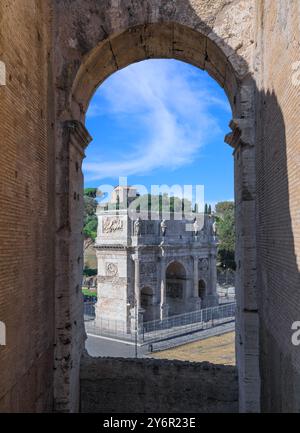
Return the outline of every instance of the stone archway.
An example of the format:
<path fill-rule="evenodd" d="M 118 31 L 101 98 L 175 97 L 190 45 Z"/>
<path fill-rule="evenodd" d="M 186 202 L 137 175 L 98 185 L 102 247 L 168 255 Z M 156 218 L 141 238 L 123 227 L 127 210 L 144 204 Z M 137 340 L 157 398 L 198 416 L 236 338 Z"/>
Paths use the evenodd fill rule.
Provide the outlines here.
<path fill-rule="evenodd" d="M 198 295 L 201 300 L 203 300 L 205 298 L 206 290 L 206 282 L 202 279 L 201 278 L 198 282 Z"/>
<path fill-rule="evenodd" d="M 155 304 L 154 290 L 150 287 L 143 287 L 141 290 L 141 307 L 143 311 L 143 321 L 146 322 L 150 321 L 155 320 L 158 318 L 159 314 L 159 310 L 158 305 Z"/>
<path fill-rule="evenodd" d="M 225 90 L 231 105 L 233 119 L 230 126 L 232 131 L 225 139 L 234 149 L 235 167 L 235 196 L 237 207 L 237 259 L 238 265 L 236 286 L 240 288 L 237 298 L 238 305 L 237 332 L 238 339 L 237 354 L 239 371 L 240 405 L 241 410 L 259 411 L 260 383 L 258 361 L 258 318 L 256 292 L 256 269 L 254 265 L 256 258 L 255 215 L 255 171 L 254 124 L 255 112 L 254 105 L 255 85 L 249 71 L 250 56 L 247 49 L 238 54 L 232 41 L 223 34 L 224 29 L 212 29 L 208 18 L 201 18 L 196 9 L 186 2 L 185 7 L 178 1 L 168 3 L 171 7 L 161 8 L 154 1 L 152 7 L 156 13 L 151 21 L 147 8 L 126 9 L 122 18 L 114 18 L 114 13 L 121 13 L 121 4 L 105 11 L 105 16 L 110 17 L 111 21 L 106 30 L 100 28 L 97 34 L 90 29 L 97 26 L 87 22 L 81 23 L 80 47 L 70 52 L 60 39 L 58 56 L 61 60 L 60 69 L 56 71 L 58 84 L 56 109 L 57 115 L 56 135 L 57 145 L 57 230 L 56 253 L 57 278 L 56 283 L 56 329 L 60 336 L 56 351 L 56 389 L 60 390 L 56 397 L 57 407 L 65 404 L 69 407 L 78 403 L 71 398 L 71 388 L 76 389 L 79 367 L 79 355 L 83 349 L 83 326 L 80 316 L 80 296 L 74 289 L 80 285 L 81 276 L 82 248 L 81 218 L 82 206 L 81 194 L 83 182 L 81 168 L 85 148 L 91 139 L 84 126 L 85 116 L 90 99 L 98 86 L 112 73 L 132 63 L 150 58 L 172 58 L 182 60 L 206 70 Z M 70 366 L 60 362 L 64 354 L 71 351 Z M 76 35 L 71 33 L 63 39 L 80 42 Z M 234 35 L 247 45 L 240 28 Z M 78 324 L 70 328 L 66 326 L 66 311 L 68 311 L 68 321 Z M 247 340 L 246 336 L 250 329 L 254 338 Z M 71 341 L 72 347 L 61 343 L 67 339 Z M 79 11 L 69 19 L 77 21 Z M 59 386 L 63 382 L 73 384 L 65 387 Z M 245 25 L 247 33 L 251 15 Z M 64 26 L 66 33 L 73 27 Z M 208 11 L 210 6 L 204 2 Z M 211 11 L 213 17 L 217 11 Z"/>
<path fill-rule="evenodd" d="M 186 270 L 182 263 L 177 261 L 173 261 L 169 263 L 166 269 L 166 303 L 168 310 L 168 316 L 177 315 L 188 311 L 186 303 L 186 289 L 187 275 Z"/>

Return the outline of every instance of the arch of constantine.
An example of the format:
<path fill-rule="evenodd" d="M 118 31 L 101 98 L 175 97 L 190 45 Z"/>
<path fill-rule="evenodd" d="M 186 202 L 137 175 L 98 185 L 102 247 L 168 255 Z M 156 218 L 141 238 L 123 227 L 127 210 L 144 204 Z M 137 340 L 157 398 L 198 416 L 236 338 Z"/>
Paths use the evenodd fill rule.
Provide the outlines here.
<path fill-rule="evenodd" d="M 300 235 L 299 231 L 300 173 L 299 84 L 300 6 L 297 0 L 140 0 L 27 0 L 21 1 L 5 0 L 0 2 L 0 135 L 1 139 L 0 190 L 0 319 L 6 326 L 6 346 L 0 346 L 0 411 L 77 411 L 79 407 L 80 369 L 85 340 L 81 286 L 83 259 L 82 247 L 83 181 L 81 166 L 85 148 L 92 139 L 85 126 L 85 116 L 90 100 L 96 89 L 108 76 L 131 63 L 151 58 L 173 58 L 187 62 L 207 71 L 225 90 L 232 108 L 232 120 L 225 141 L 232 147 L 235 167 L 237 298 L 236 350 L 239 386 L 239 409 L 246 412 L 300 412 L 300 349 L 291 342 L 292 324 L 300 318 L 300 282 L 299 273 Z M 122 361 L 108 361 L 103 370 L 92 360 L 98 381 L 123 368 Z M 144 305 L 152 295 L 152 287 L 145 287 L 141 295 Z M 183 263 L 170 269 L 169 279 L 174 273 L 183 276 Z M 135 375 L 133 365 L 127 359 L 128 371 Z M 138 360 L 143 365 L 151 376 L 151 365 Z M 167 368 L 158 363 L 162 375 L 167 375 Z M 191 278 L 191 270 L 187 265 L 184 272 Z"/>
<path fill-rule="evenodd" d="M 170 214 L 168 221 L 157 212 L 137 213 L 137 219 L 133 219 L 126 200 L 126 205 L 122 207 L 123 199 L 119 204 L 120 209 L 106 209 L 98 205 L 98 233 L 95 246 L 98 265 L 98 301 L 95 310 L 96 314 L 95 325 L 102 328 L 105 323 L 114 325 L 114 329 L 126 329 L 129 333 L 134 327 L 134 307 L 138 309 L 138 323 L 160 319 L 217 305 L 216 280 L 216 265 L 217 243 L 213 227 L 213 217 L 199 215 L 191 213 L 183 218 L 182 214 Z M 128 187 L 116 187 L 113 193 L 117 190 L 119 195 L 124 196 L 123 192 Z M 137 191 L 131 188 L 131 193 L 137 197 Z M 132 196 L 131 206 L 135 201 Z"/>

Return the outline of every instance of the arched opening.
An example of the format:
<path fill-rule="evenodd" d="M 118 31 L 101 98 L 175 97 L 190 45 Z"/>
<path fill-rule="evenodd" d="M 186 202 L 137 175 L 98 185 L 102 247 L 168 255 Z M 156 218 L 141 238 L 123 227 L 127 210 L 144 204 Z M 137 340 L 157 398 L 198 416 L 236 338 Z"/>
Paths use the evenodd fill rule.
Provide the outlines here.
<path fill-rule="evenodd" d="M 230 107 L 223 91 L 208 74 L 186 63 L 171 59 L 154 59 L 140 62 L 129 66 L 114 74 L 103 83 L 93 97 L 87 116 L 86 124 L 94 139 L 86 152 L 86 158 L 83 165 L 86 185 L 84 201 L 87 216 L 83 233 L 93 235 L 98 264 L 98 297 L 96 313 L 99 329 L 108 324 L 110 328 L 134 332 L 135 302 L 139 301 L 135 291 L 143 287 L 152 287 L 157 305 L 155 318 L 166 320 L 171 316 L 190 313 L 205 307 L 214 307 L 217 303 L 215 275 L 217 247 L 214 229 L 214 205 L 206 205 L 202 210 L 192 197 L 184 197 L 184 189 L 187 184 L 195 191 L 199 183 L 205 187 L 206 199 L 215 204 L 224 197 L 233 197 L 233 165 L 231 149 L 227 146 L 219 147 L 227 130 L 230 113 Z M 168 192 L 162 194 L 158 212 L 147 221 L 142 216 L 127 219 L 127 207 L 139 200 L 143 210 L 152 195 L 152 185 L 162 185 L 167 180 L 170 187 Z M 167 280 L 165 303 L 161 278 L 166 275 L 165 265 L 174 261 L 184 268 L 185 285 L 175 292 L 179 282 Z M 198 279 L 203 278 L 209 283 L 208 297 L 198 298 Z M 111 185 L 111 190 L 97 206 L 95 186 L 101 192 L 107 185 Z M 162 213 L 168 197 L 163 194 L 170 194 L 170 206 L 175 212 L 163 218 Z M 139 321 L 148 322 L 155 316 L 147 310 L 137 315 Z M 177 219 L 182 208 L 181 193 L 187 207 L 184 218 Z M 95 219 L 98 224 L 98 232 L 91 233 L 90 223 Z M 124 174 L 127 179 L 128 185 L 114 186 Z M 216 131 L 203 132 L 203 125 L 214 127 Z M 104 141 L 107 147 L 99 159 L 99 151 Z M 95 205 L 92 221 L 89 213 L 92 201 Z M 166 259 L 162 258 L 164 242 L 166 245 Z M 138 307 L 144 310 L 142 295 Z M 191 318 L 182 317 L 177 320 L 187 321 Z M 224 186 L 224 175 L 228 181 Z M 117 249 L 123 246 L 123 253 Z M 198 159 L 201 154 L 204 161 Z M 218 159 L 214 156 L 218 151 Z M 177 187 L 172 190 L 172 184 Z"/>
<path fill-rule="evenodd" d="M 166 304 L 169 316 L 171 316 L 183 313 L 187 311 L 187 275 L 186 271 L 184 267 L 180 262 L 174 261 L 167 266 L 166 273 Z"/>
<path fill-rule="evenodd" d="M 159 310 L 155 302 L 154 290 L 150 287 L 143 287 L 141 290 L 141 307 L 143 311 L 143 321 L 146 322 L 152 321 L 158 318 L 159 316 Z"/>
<path fill-rule="evenodd" d="M 198 286 L 198 295 L 202 302 L 205 297 L 206 291 L 206 284 L 204 280 L 202 278 L 200 281 L 199 279 Z"/>
<path fill-rule="evenodd" d="M 239 64 L 240 69 L 237 73 L 232 65 L 234 61 L 234 53 L 224 53 L 217 43 L 199 32 L 177 23 L 161 23 L 144 26 L 137 26 L 114 36 L 101 43 L 86 57 L 75 78 L 69 101 L 69 112 L 74 120 L 65 124 L 68 129 L 70 140 L 77 148 L 70 150 L 71 156 L 70 161 L 77 161 L 75 168 L 71 176 L 74 181 L 74 188 L 80 190 L 82 186 L 82 175 L 76 173 L 81 162 L 82 152 L 78 153 L 78 147 L 82 149 L 88 144 L 90 138 L 83 125 L 89 101 L 95 90 L 107 77 L 117 70 L 135 62 L 149 58 L 170 58 L 179 59 L 204 69 L 225 89 L 230 102 L 234 119 L 231 123 L 232 133 L 227 136 L 226 140 L 235 150 L 235 158 L 236 164 L 235 177 L 236 185 L 240 182 L 248 187 L 247 208 L 243 204 L 243 191 L 236 188 L 236 198 L 241 210 L 238 213 L 237 230 L 240 235 L 238 239 L 238 257 L 246 248 L 248 256 L 255 255 L 255 236 L 247 236 L 248 232 L 249 222 L 254 218 L 255 206 L 250 191 L 254 191 L 253 163 L 254 165 L 253 138 L 250 131 L 253 126 L 251 99 L 253 89 L 251 80 L 247 75 L 247 65 Z M 246 287 L 243 279 L 255 277 L 255 271 L 248 260 L 243 265 L 243 272 L 238 272 L 237 280 L 240 287 Z M 250 323 L 250 318 L 245 316 L 239 323 L 239 338 L 244 338 L 245 329 Z M 244 387 L 245 365 L 243 362 L 241 379 Z M 252 379 L 248 389 L 257 388 L 256 381 Z M 244 314 L 244 306 L 239 305 L 239 314 Z M 242 151 L 239 147 L 241 143 L 246 144 Z M 76 231 L 72 231 L 72 236 L 76 237 Z M 243 158 L 245 150 L 248 155 Z M 185 294 L 179 290 L 178 295 Z M 134 258 L 135 264 L 139 260 Z M 74 279 L 79 280 L 77 274 Z M 245 105 L 245 100 L 250 103 Z M 244 345 L 241 350 L 246 350 Z M 183 276 L 179 273 L 179 279 Z"/>

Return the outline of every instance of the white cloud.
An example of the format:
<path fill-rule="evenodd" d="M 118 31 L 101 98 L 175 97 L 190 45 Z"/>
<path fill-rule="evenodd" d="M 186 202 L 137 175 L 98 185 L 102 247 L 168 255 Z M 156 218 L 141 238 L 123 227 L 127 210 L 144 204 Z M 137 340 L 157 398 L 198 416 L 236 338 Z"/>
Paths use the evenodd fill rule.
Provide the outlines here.
<path fill-rule="evenodd" d="M 91 162 L 84 162 L 84 168 L 86 180 L 95 180 L 112 177 L 148 174 L 156 169 L 175 169 L 191 162 L 205 142 L 207 138 L 220 133 L 217 117 L 211 113 L 212 106 L 216 106 L 223 111 L 230 112 L 229 104 L 224 103 L 223 99 L 207 90 L 207 79 L 203 79 L 203 88 L 196 87 L 192 78 L 193 73 L 188 73 L 186 68 L 178 67 L 178 62 L 157 60 L 137 63 L 122 70 L 110 77 L 108 82 L 104 83 L 95 95 L 88 112 L 88 117 L 100 117 L 106 114 L 114 115 L 117 122 L 127 122 L 131 129 L 136 125 L 144 128 L 143 141 L 126 143 L 126 152 L 120 154 L 116 160 L 105 159 L 105 154 Z"/>

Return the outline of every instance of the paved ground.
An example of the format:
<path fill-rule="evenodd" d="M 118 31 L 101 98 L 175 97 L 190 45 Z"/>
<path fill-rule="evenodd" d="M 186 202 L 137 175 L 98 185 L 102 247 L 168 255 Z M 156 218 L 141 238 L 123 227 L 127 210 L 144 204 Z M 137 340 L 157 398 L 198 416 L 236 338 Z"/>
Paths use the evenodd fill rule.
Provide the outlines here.
<path fill-rule="evenodd" d="M 196 356 L 196 352 L 199 352 L 198 355 L 209 353 L 211 358 L 218 356 L 224 359 L 218 363 L 227 364 L 235 364 L 232 360 L 232 351 L 229 350 L 231 344 L 234 349 L 234 344 L 227 341 L 223 334 L 227 334 L 234 335 L 234 322 L 229 323 L 205 330 L 153 344 L 153 349 L 156 354 L 149 354 L 149 345 L 137 346 L 137 357 L 165 357 L 170 356 L 174 359 L 182 359 L 178 356 L 182 356 L 186 360 L 199 360 L 191 358 Z M 86 342 L 86 347 L 89 354 L 94 357 L 104 356 L 111 357 L 123 357 L 130 358 L 136 356 L 136 349 L 134 343 L 126 343 L 122 341 L 118 341 L 111 339 L 88 334 L 88 338 Z M 197 348 L 200 341 L 205 341 L 212 340 L 211 346 L 209 343 L 204 343 L 203 350 Z"/>
<path fill-rule="evenodd" d="M 100 357 L 98 356 L 107 357 L 121 357 L 130 358 L 135 357 L 135 345 L 108 339 L 101 337 L 88 335 L 88 338 L 86 342 L 86 348 L 89 354 L 94 357 Z M 146 350 L 146 347 L 142 348 L 139 346 L 137 347 L 138 353 L 138 357 L 143 357 Z"/>

